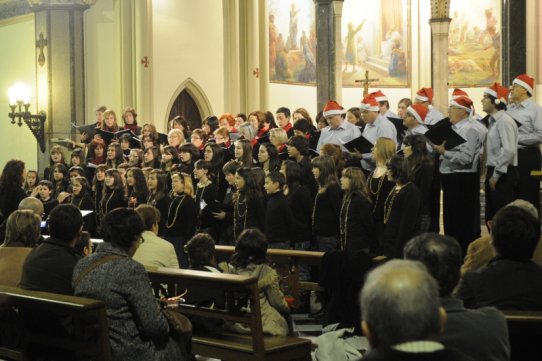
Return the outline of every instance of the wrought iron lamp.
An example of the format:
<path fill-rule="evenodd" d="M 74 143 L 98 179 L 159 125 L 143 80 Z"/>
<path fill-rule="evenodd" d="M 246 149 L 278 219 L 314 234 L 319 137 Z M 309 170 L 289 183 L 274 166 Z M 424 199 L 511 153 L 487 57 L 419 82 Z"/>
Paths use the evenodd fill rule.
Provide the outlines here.
<path fill-rule="evenodd" d="M 22 126 L 23 122 L 28 126 L 40 145 L 40 149 L 42 153 L 45 152 L 45 128 L 46 114 L 44 111 L 40 111 L 38 115 L 31 114 L 29 110 L 30 104 L 30 88 L 26 85 L 22 83 L 17 83 L 8 90 L 9 101 L 9 105 L 11 109 L 9 116 L 11 120 L 11 124 L 16 124 L 20 127 Z M 16 123 L 16 119 L 19 121 Z"/>

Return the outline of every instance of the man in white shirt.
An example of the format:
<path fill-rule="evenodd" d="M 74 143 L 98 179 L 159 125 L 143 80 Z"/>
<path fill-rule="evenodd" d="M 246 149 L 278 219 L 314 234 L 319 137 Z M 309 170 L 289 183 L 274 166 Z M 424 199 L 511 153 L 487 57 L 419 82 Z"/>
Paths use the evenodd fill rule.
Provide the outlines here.
<path fill-rule="evenodd" d="M 380 114 L 385 117 L 395 118 L 399 118 L 399 116 L 391 111 L 388 98 L 381 90 L 377 90 L 379 91 L 374 92 L 375 96 L 375 98 L 378 102 L 379 106 Z"/>
<path fill-rule="evenodd" d="M 425 120 L 425 124 L 433 125 L 445 117 L 442 113 L 432 106 L 433 94 L 433 88 L 422 88 L 416 92 L 415 103 L 421 104 L 425 106 L 428 110 L 428 112 Z"/>
<path fill-rule="evenodd" d="M 321 148 L 324 144 L 336 144 L 340 146 L 343 151 L 347 151 L 343 144 L 359 137 L 361 133 L 358 127 L 348 122 L 344 117 L 345 112 L 342 106 L 340 106 L 335 100 L 330 100 L 324 108 L 323 115 L 329 124 L 329 125 L 322 130 L 316 149 L 319 152 Z"/>

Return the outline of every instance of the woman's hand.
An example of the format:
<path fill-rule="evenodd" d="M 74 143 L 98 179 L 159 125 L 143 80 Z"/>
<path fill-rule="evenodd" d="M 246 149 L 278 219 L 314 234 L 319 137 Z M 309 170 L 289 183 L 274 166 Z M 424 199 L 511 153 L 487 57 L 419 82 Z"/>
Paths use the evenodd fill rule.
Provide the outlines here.
<path fill-rule="evenodd" d="M 221 212 L 213 212 L 212 215 L 215 219 L 222 220 L 225 218 L 226 214 L 224 211 L 219 211 Z"/>

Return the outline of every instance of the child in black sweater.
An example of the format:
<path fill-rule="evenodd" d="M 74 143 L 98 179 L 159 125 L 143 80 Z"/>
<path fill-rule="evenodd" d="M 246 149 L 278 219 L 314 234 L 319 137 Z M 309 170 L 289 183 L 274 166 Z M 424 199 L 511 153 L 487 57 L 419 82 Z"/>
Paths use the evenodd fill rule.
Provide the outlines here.
<path fill-rule="evenodd" d="M 274 248 L 287 249 L 291 248 L 289 238 L 295 230 L 294 218 L 287 199 L 282 190 L 286 181 L 284 175 L 277 171 L 272 171 L 265 177 L 265 189 L 268 196 L 267 206 L 265 214 L 264 232 L 269 244 L 269 248 Z"/>

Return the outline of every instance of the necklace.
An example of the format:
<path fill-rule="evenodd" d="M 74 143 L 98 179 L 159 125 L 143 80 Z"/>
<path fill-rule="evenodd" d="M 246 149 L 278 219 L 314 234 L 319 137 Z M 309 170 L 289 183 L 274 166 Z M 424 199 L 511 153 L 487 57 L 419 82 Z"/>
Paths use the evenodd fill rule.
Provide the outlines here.
<path fill-rule="evenodd" d="M 387 223 L 391 214 L 392 209 L 395 198 L 403 188 L 405 188 L 411 182 L 409 182 L 404 185 L 400 187 L 396 185 L 390 193 L 387 198 L 385 202 L 384 209 L 384 224 L 388 224 Z"/>
<path fill-rule="evenodd" d="M 166 226 L 168 229 L 172 228 L 176 221 L 178 214 L 179 209 L 186 196 L 184 193 L 182 197 L 175 197 L 175 198 L 171 203 L 168 210 L 168 222 L 166 222 Z M 169 223 L 169 219 L 171 214 L 172 207 L 176 199 L 177 199 L 180 198 L 180 200 L 176 208 L 174 217 L 171 223 Z"/>
<path fill-rule="evenodd" d="M 341 207 L 340 216 L 340 242 L 341 250 L 344 250 L 346 245 L 347 239 L 348 221 L 348 217 L 349 207 L 351 202 L 352 196 L 353 195 L 349 194 L 344 197 L 343 203 Z"/>
<path fill-rule="evenodd" d="M 106 197 L 102 198 L 102 204 L 100 208 L 101 208 L 101 215 L 104 216 L 108 213 L 108 207 L 109 203 L 113 197 L 114 193 L 115 195 L 115 191 L 114 189 L 111 193 L 111 194 L 105 203 L 105 208 L 103 205 L 104 201 Z"/>
<path fill-rule="evenodd" d="M 375 171 L 371 172 L 368 178 L 368 188 L 371 196 L 372 195 L 376 195 L 376 197 L 374 201 L 374 206 L 372 212 L 374 216 L 374 214 L 376 210 L 380 194 L 381 189 L 385 179 L 386 175 L 381 176 L 379 179 L 377 188 L 376 192 L 373 191 L 372 186 L 371 184 L 373 179 L 374 172 Z"/>
<path fill-rule="evenodd" d="M 243 218 L 244 216 L 243 226 L 243 230 L 246 229 L 248 210 L 248 203 L 246 199 L 246 197 L 242 202 L 241 199 L 241 194 L 238 190 L 236 200 L 234 203 L 234 225 L 233 229 L 234 235 L 234 240 L 237 240 L 237 229 L 236 225 L 239 218 Z M 239 211 L 239 206 L 244 204 L 245 206 L 244 212 L 242 215 Z"/>

